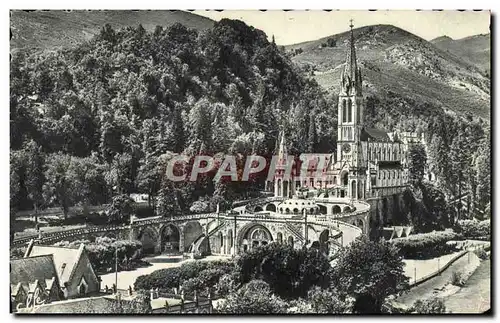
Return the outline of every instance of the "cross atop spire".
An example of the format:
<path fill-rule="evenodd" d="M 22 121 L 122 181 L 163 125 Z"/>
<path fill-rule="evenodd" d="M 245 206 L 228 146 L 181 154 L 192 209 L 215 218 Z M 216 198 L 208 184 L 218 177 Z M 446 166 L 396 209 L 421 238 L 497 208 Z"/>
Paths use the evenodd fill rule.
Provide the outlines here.
<path fill-rule="evenodd" d="M 341 84 L 342 92 L 346 94 L 343 95 L 351 95 L 355 92 L 360 95 L 361 93 L 361 74 L 359 69 L 357 65 L 357 60 L 355 46 L 355 42 L 353 28 L 353 19 L 350 19 L 350 27 L 349 44 L 347 50 L 347 54 L 346 61 L 343 72 L 341 78 Z"/>

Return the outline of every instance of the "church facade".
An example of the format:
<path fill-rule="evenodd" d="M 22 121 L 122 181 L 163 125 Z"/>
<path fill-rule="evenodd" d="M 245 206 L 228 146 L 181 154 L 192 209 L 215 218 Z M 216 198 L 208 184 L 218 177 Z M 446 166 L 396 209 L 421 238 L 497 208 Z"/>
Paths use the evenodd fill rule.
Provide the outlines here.
<path fill-rule="evenodd" d="M 326 189 L 329 196 L 334 197 L 363 200 L 382 197 L 400 193 L 405 190 L 408 184 L 408 173 L 407 152 L 413 141 L 415 134 L 407 133 L 387 132 L 381 129 L 369 128 L 364 125 L 364 110 L 365 104 L 362 93 L 362 76 L 357 61 L 354 37 L 351 24 L 350 40 L 345 64 L 341 73 L 338 112 L 337 151 L 331 154 L 310 154 L 312 158 L 307 167 L 300 170 L 296 167 L 292 168 L 288 179 L 285 175 L 287 171 L 287 156 L 286 137 L 283 131 L 278 139 L 278 159 L 276 174 L 274 178 L 274 196 L 279 197 L 292 197 L 305 188 Z"/>

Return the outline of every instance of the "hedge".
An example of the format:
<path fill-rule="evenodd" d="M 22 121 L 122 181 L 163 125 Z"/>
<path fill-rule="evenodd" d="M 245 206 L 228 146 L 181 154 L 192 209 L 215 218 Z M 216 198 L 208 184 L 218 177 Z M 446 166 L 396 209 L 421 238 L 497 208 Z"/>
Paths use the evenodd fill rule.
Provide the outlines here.
<path fill-rule="evenodd" d="M 428 233 L 412 235 L 404 238 L 397 238 L 390 241 L 400 249 L 400 254 L 406 259 L 428 259 L 440 256 L 454 252 L 457 249 L 452 245 L 447 245 L 447 242 L 453 240 L 463 240 L 463 236 L 453 231 L 447 230 L 449 231 L 437 231 Z"/>
<path fill-rule="evenodd" d="M 139 276 L 134 283 L 134 290 L 146 290 L 157 289 L 164 291 L 171 291 L 182 286 L 186 293 L 191 294 L 194 290 L 201 291 L 205 291 L 207 287 L 215 287 L 221 277 L 226 274 L 232 273 L 235 267 L 234 262 L 230 261 L 194 261 L 183 264 L 179 267 L 167 268 L 154 271 L 151 274 Z"/>
<path fill-rule="evenodd" d="M 491 224 L 490 220 L 479 221 L 475 220 L 464 220 L 460 221 L 455 230 L 463 235 L 467 239 L 490 240 L 491 234 Z"/>

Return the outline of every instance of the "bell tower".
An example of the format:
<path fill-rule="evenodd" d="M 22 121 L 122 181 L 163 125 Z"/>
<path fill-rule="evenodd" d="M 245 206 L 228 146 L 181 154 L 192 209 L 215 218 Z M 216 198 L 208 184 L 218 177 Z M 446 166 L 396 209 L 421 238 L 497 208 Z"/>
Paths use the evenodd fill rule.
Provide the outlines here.
<path fill-rule="evenodd" d="M 341 74 L 338 111 L 337 161 L 350 164 L 348 177 L 345 181 L 348 186 L 348 195 L 354 199 L 359 195 L 365 195 L 361 191 L 357 189 L 357 185 L 364 185 L 364 180 L 360 178 L 364 170 L 364 164 L 361 143 L 360 139 L 363 126 L 363 116 L 364 104 L 362 94 L 362 81 L 361 72 L 357 64 L 357 61 L 353 28 L 353 21 L 351 18 L 349 41 L 345 64 Z"/>

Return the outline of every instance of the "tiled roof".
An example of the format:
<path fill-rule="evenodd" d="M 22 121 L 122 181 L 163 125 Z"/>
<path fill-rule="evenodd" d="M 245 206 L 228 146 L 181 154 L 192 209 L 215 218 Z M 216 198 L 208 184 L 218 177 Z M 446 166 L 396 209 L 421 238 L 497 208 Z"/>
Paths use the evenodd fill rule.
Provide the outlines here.
<path fill-rule="evenodd" d="M 383 130 L 374 128 L 363 128 L 361 135 L 361 140 L 366 142 L 369 138 L 370 140 L 371 141 L 387 141 L 391 140 L 387 132 Z"/>
<path fill-rule="evenodd" d="M 102 314 L 109 314 L 116 313 L 115 301 L 104 297 L 95 297 L 91 298 L 84 298 L 61 301 L 39 306 L 35 308 L 35 313 L 57 313 L 80 314 L 84 313 L 89 314 L 95 313 Z"/>
<path fill-rule="evenodd" d="M 54 263 L 52 255 L 43 255 L 39 256 L 35 256 L 26 258 L 12 259 L 10 262 L 10 282 L 12 285 L 16 285 L 21 282 L 23 284 L 33 283 L 37 280 L 45 284 L 46 280 L 50 280 L 54 277 L 57 277 L 57 272 Z"/>
<path fill-rule="evenodd" d="M 29 254 L 30 257 L 34 256 L 45 255 L 53 255 L 53 258 L 61 286 L 66 282 L 68 282 L 71 274 L 78 261 L 80 249 L 75 249 L 59 247 L 47 246 L 34 245 L 31 250 Z"/>

